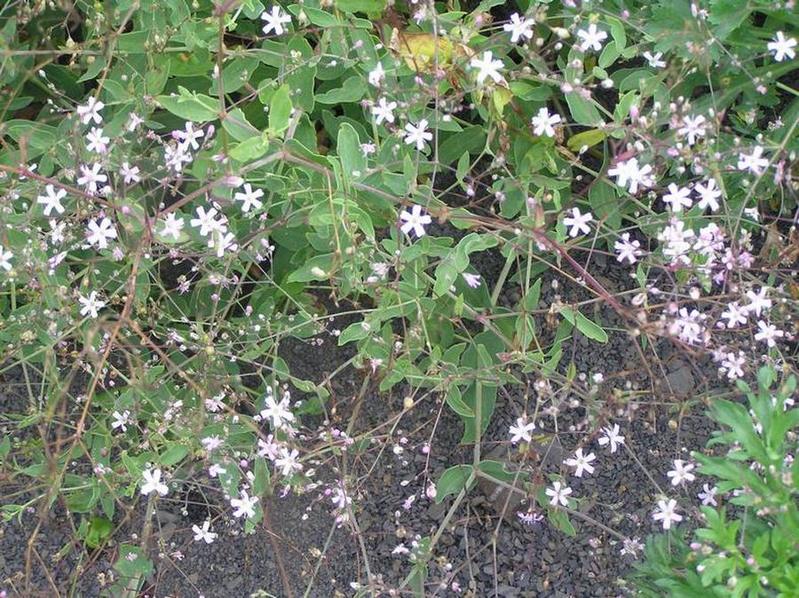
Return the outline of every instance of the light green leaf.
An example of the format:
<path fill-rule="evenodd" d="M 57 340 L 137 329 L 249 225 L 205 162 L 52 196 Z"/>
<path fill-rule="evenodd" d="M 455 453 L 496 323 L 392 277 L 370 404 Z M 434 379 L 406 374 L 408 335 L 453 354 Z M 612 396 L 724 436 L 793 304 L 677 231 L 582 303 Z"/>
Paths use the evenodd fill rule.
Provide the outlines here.
<path fill-rule="evenodd" d="M 207 95 L 192 92 L 181 86 L 178 95 L 165 95 L 157 96 L 156 101 L 166 110 L 184 119 L 194 122 L 207 122 L 218 118 L 219 104 L 217 100 Z"/>
<path fill-rule="evenodd" d="M 279 136 L 288 128 L 292 109 L 292 103 L 289 89 L 287 85 L 281 85 L 272 96 L 269 107 L 269 130 L 272 135 Z"/>

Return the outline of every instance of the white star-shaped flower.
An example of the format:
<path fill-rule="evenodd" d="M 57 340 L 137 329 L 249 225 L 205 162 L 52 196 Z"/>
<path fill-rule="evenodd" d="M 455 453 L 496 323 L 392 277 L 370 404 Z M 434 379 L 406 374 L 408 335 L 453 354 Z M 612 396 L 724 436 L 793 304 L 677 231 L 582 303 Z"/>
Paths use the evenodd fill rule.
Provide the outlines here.
<path fill-rule="evenodd" d="M 156 468 L 154 469 L 149 469 L 144 471 L 142 475 L 144 482 L 140 490 L 142 495 L 148 495 L 153 492 L 157 492 L 159 495 L 164 496 L 168 493 L 168 486 L 161 481 L 162 473 L 160 469 Z"/>
<path fill-rule="evenodd" d="M 582 29 L 577 31 L 577 36 L 582 40 L 579 47 L 582 51 L 586 51 L 590 48 L 597 52 L 602 49 L 602 42 L 608 37 L 607 33 L 597 28 L 596 24 L 591 23 L 586 31 Z"/>
<path fill-rule="evenodd" d="M 499 83 L 505 79 L 499 71 L 504 66 L 501 60 L 493 58 L 493 53 L 490 51 L 485 51 L 481 58 L 473 57 L 470 63 L 471 67 L 478 69 L 477 78 L 477 84 L 482 85 L 487 78 L 491 78 L 495 83 Z"/>
<path fill-rule="evenodd" d="M 511 15 L 509 23 L 504 24 L 503 30 L 511 34 L 511 43 L 517 43 L 523 38 L 530 40 L 533 36 L 533 21 L 525 17 L 522 18 L 517 12 Z"/>
<path fill-rule="evenodd" d="M 109 218 L 103 217 L 98 224 L 96 219 L 90 220 L 87 226 L 88 232 L 87 237 L 87 241 L 90 245 L 95 246 L 99 249 L 103 249 L 107 248 L 109 244 L 109 240 L 117 238 L 117 233 L 113 224 Z"/>
<path fill-rule="evenodd" d="M 575 238 L 580 234 L 587 234 L 591 231 L 588 225 L 593 219 L 592 213 L 581 214 L 580 208 L 574 207 L 571 211 L 571 216 L 564 217 L 563 224 L 570 229 L 568 233 L 570 237 Z"/>
<path fill-rule="evenodd" d="M 265 35 L 267 35 L 274 30 L 275 35 L 282 35 L 286 30 L 283 25 L 286 24 L 291 23 L 291 16 L 283 12 L 280 6 L 275 5 L 271 7 L 269 12 L 265 11 L 259 16 L 266 22 L 262 30 Z"/>
<path fill-rule="evenodd" d="M 67 194 L 66 190 L 59 188 L 57 191 L 52 184 L 47 184 L 45 188 L 46 192 L 45 196 L 39 195 L 36 203 L 44 205 L 43 214 L 48 217 L 53 209 L 59 214 L 63 214 L 65 210 L 61 202 L 61 201 Z"/>
<path fill-rule="evenodd" d="M 532 117 L 531 122 L 534 127 L 534 134 L 539 136 L 544 135 L 551 137 L 555 137 L 555 132 L 554 125 L 555 125 L 561 122 L 561 116 L 558 114 L 553 114 L 551 115 L 546 107 L 542 107 L 535 116 Z"/>
<path fill-rule="evenodd" d="M 418 239 L 426 234 L 424 227 L 432 222 L 431 216 L 427 214 L 423 214 L 421 206 L 414 204 L 409 212 L 407 209 L 400 213 L 400 220 L 404 221 L 401 227 L 401 231 L 406 234 L 410 234 L 412 230 Z"/>
<path fill-rule="evenodd" d="M 236 519 L 244 516 L 248 518 L 254 517 L 255 513 L 255 505 L 259 500 L 259 498 L 255 496 L 250 497 L 246 490 L 241 490 L 239 498 L 232 498 L 230 501 L 231 505 L 235 510 L 233 515 Z"/>
<path fill-rule="evenodd" d="M 721 197 L 721 191 L 717 186 L 716 179 L 710 179 L 705 183 L 697 183 L 693 189 L 699 194 L 700 198 L 697 205 L 703 210 L 709 207 L 712 212 L 716 212 L 720 206 L 718 199 Z"/>
<path fill-rule="evenodd" d="M 387 102 L 386 98 L 380 97 L 377 105 L 372 107 L 371 111 L 375 119 L 376 124 L 381 124 L 384 120 L 389 123 L 393 123 L 395 119 L 393 111 L 398 106 L 396 101 Z"/>
<path fill-rule="evenodd" d="M 797 46 L 797 40 L 794 38 L 786 38 L 783 31 L 778 31 L 774 40 L 768 43 L 767 46 L 768 50 L 774 54 L 774 59 L 779 62 L 780 62 L 786 59 L 793 59 L 796 55 L 795 47 Z"/>
<path fill-rule="evenodd" d="M 88 297 L 82 296 L 82 295 L 78 298 L 81 305 L 80 314 L 84 316 L 89 316 L 92 318 L 98 318 L 98 310 L 102 309 L 107 303 L 98 299 L 96 291 L 92 291 Z"/>
<path fill-rule="evenodd" d="M 668 193 L 663 196 L 662 200 L 670 207 L 673 212 L 681 212 L 683 208 L 690 208 L 692 204 L 692 201 L 690 197 L 691 190 L 686 187 L 679 187 L 674 183 L 668 184 Z"/>
<path fill-rule="evenodd" d="M 243 187 L 244 191 L 235 193 L 234 200 L 243 202 L 242 211 L 246 214 L 252 206 L 256 209 L 260 209 L 263 205 L 259 198 L 263 197 L 264 193 L 263 190 L 259 189 L 253 190 L 250 183 L 244 183 Z"/>
<path fill-rule="evenodd" d="M 86 105 L 77 107 L 77 113 L 83 124 L 87 124 L 93 120 L 95 124 L 102 124 L 102 117 L 98 112 L 104 108 L 105 104 L 92 96 L 88 98 Z"/>
<path fill-rule="evenodd" d="M 422 151 L 425 145 L 425 141 L 429 141 L 433 139 L 433 132 L 427 131 L 428 121 L 427 119 L 421 119 L 417 125 L 412 125 L 410 122 L 405 125 L 406 136 L 405 137 L 405 143 L 411 145 L 415 143 L 418 151 Z"/>

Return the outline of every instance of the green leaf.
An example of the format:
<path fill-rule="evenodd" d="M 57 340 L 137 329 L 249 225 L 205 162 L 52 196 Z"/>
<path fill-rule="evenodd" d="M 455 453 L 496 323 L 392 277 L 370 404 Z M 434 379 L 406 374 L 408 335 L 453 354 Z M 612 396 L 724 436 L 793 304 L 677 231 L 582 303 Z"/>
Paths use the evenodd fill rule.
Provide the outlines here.
<path fill-rule="evenodd" d="M 437 267 L 435 273 L 434 296 L 439 297 L 447 293 L 459 274 L 466 270 L 470 262 L 469 255 L 473 253 L 491 248 L 497 245 L 497 238 L 491 235 L 481 235 L 477 233 L 470 233 L 459 241 L 458 245 L 450 251 Z"/>
<path fill-rule="evenodd" d="M 386 0 L 336 0 L 335 3 L 337 8 L 342 11 L 351 13 L 358 12 L 362 12 L 370 14 L 374 14 L 381 13 L 386 8 Z"/>
<path fill-rule="evenodd" d="M 298 17 L 300 13 L 304 13 L 310 23 L 317 26 L 325 28 L 338 27 L 342 25 L 341 21 L 334 15 L 323 10 L 309 6 L 305 6 L 300 4 L 292 4 L 286 9 L 296 17 Z"/>
<path fill-rule="evenodd" d="M 153 565 L 141 548 L 128 544 L 120 544 L 118 554 L 119 555 L 114 567 L 123 578 L 133 579 L 138 578 L 140 583 L 153 571 Z"/>
<path fill-rule="evenodd" d="M 570 137 L 567 141 L 567 147 L 571 150 L 575 152 L 579 151 L 582 147 L 591 147 L 603 141 L 607 137 L 607 133 L 604 131 L 596 129 L 591 129 L 593 130 L 584 131 Z"/>
<path fill-rule="evenodd" d="M 227 113 L 222 121 L 222 127 L 237 141 L 245 141 L 254 137 L 260 139 L 261 132 L 249 123 L 243 111 L 239 108 L 235 108 Z"/>
<path fill-rule="evenodd" d="M 354 127 L 349 123 L 345 122 L 340 126 L 337 141 L 337 149 L 340 159 L 345 179 L 356 176 L 355 173 L 365 174 L 365 170 L 367 165 L 366 158 L 361 149 L 358 134 Z"/>
<path fill-rule="evenodd" d="M 555 527 L 570 537 L 576 536 L 576 531 L 569 519 L 568 514 L 560 509 L 554 508 L 548 510 L 548 518 L 550 522 Z"/>
<path fill-rule="evenodd" d="M 179 444 L 173 444 L 158 458 L 161 465 L 168 467 L 176 464 L 186 457 L 188 453 L 188 449 L 186 446 Z"/>
<path fill-rule="evenodd" d="M 269 110 L 269 131 L 272 135 L 279 136 L 288 128 L 292 110 L 292 103 L 288 86 L 284 84 L 275 91 L 270 101 Z"/>
<path fill-rule="evenodd" d="M 250 162 L 257 159 L 266 154 L 269 148 L 269 142 L 261 136 L 256 137 L 252 137 L 243 141 L 231 149 L 230 155 L 233 159 L 243 163 Z"/>
<path fill-rule="evenodd" d="M 573 119 L 579 124 L 592 127 L 596 127 L 605 123 L 594 103 L 583 97 L 577 92 L 571 92 L 564 95 Z"/>
<path fill-rule="evenodd" d="M 436 495 L 435 500 L 438 505 L 448 496 L 458 494 L 465 488 L 471 477 L 473 472 L 473 465 L 456 465 L 449 468 L 444 472 L 436 485 Z"/>
<path fill-rule="evenodd" d="M 87 547 L 93 549 L 97 548 L 105 542 L 110 536 L 113 529 L 113 525 L 111 521 L 104 517 L 95 516 L 89 520 L 88 527 L 84 541 Z"/>
<path fill-rule="evenodd" d="M 365 94 L 367 89 L 365 79 L 359 76 L 352 76 L 345 80 L 342 87 L 322 93 L 316 96 L 316 102 L 323 104 L 335 104 L 356 102 L 362 99 Z"/>
<path fill-rule="evenodd" d="M 460 416 L 468 418 L 475 418 L 475 413 L 463 400 L 461 391 L 457 385 L 451 385 L 446 394 L 446 402 L 451 409 Z"/>
<path fill-rule="evenodd" d="M 207 122 L 218 118 L 219 104 L 217 100 L 207 95 L 192 92 L 181 86 L 179 88 L 179 95 L 158 95 L 156 99 L 160 106 L 179 117 L 193 122 Z"/>
<path fill-rule="evenodd" d="M 577 328 L 582 334 L 591 339 L 603 343 L 608 342 L 608 336 L 603 328 L 586 317 L 578 311 L 573 310 L 569 307 L 563 306 L 560 310 L 561 315 L 569 322 Z"/>

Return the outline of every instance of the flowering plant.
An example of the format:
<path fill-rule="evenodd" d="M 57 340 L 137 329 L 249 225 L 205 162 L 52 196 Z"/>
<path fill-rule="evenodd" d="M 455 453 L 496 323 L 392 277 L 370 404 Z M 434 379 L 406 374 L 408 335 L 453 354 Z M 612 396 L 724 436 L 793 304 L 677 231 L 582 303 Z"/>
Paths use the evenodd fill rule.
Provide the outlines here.
<path fill-rule="evenodd" d="M 264 3 L 260 0 L 110 0 L 58 8 L 43 2 L 21 2 L 15 15 L 0 8 L 0 88 L 0 332 L 3 372 L 18 372 L 26 393 L 0 449 L 9 478 L 36 491 L 1 507 L 7 519 L 59 504 L 80 518 L 76 533 L 92 549 L 113 541 L 110 525 L 141 499 L 149 523 L 159 504 L 199 493 L 222 512 L 191 527 L 196 543 L 213 544 L 222 524 L 253 533 L 271 494 L 317 496 L 338 525 L 357 528 L 362 477 L 350 470 L 350 455 L 389 445 L 400 463 L 407 443 L 399 424 L 434 412 L 435 431 L 444 411 L 458 419 L 460 442 L 473 448 L 472 459 L 432 472 L 427 459 L 411 498 L 449 504 L 441 525 L 396 551 L 411 558 L 410 575 L 400 586 L 424 593 L 441 535 L 471 491 L 486 481 L 523 496 L 522 523 L 548 522 L 574 535 L 573 516 L 601 529 L 634 554 L 639 542 L 581 511 L 588 501 L 574 484 L 603 466 L 588 444 L 595 441 L 606 455 L 635 456 L 620 425 L 660 386 L 660 350 L 668 343 L 685 356 L 707 355 L 719 384 L 752 378 L 761 361 L 789 366 L 796 321 L 796 153 L 799 149 L 796 30 L 793 3 L 666 0 L 653 2 L 345 0 Z M 649 389 L 615 382 L 613 372 L 578 371 L 577 347 L 612 345 L 632 346 L 650 377 Z M 145 533 L 118 550 L 116 590 L 140 591 L 153 567 Z M 362 407 L 375 395 L 400 398 L 380 426 L 362 428 Z M 535 448 L 564 434 L 559 418 L 570 414 L 568 454 L 552 465 Z M 675 499 L 662 494 L 653 505 L 655 522 L 668 530 L 685 516 Z M 674 487 L 694 480 L 693 463 L 677 458 L 668 476 Z M 513 472 L 482 448 L 498 443 L 524 465 Z M 442 567 L 437 583 L 457 587 L 451 568 Z M 604 266 L 622 271 L 620 284 L 599 273 Z M 523 401 L 511 401 L 507 389 L 523 389 Z M 489 430 L 504 415 L 502 438 Z M 371 571 L 357 588 L 377 586 Z M 428 456 L 433 439 L 417 443 Z"/>
<path fill-rule="evenodd" d="M 795 408 L 796 378 L 792 374 L 774 388 L 778 375 L 773 367 L 765 366 L 758 372 L 758 387 L 756 391 L 740 380 L 737 387 L 747 396 L 748 408 L 740 403 L 721 399 L 714 401 L 711 411 L 713 418 L 722 428 L 709 443 L 712 454 L 694 453 L 700 465 L 697 471 L 712 478 L 714 490 L 701 507 L 700 527 L 692 532 L 693 540 L 687 543 L 685 529 L 670 535 L 655 536 L 647 544 L 644 562 L 638 565 L 634 580 L 644 596 L 660 596 L 665 591 L 672 596 L 697 596 L 709 591 L 719 595 L 744 596 L 791 595 L 799 585 L 799 555 L 794 540 L 799 532 L 799 512 L 795 498 L 799 492 L 797 463 L 794 458 L 799 420 L 799 410 Z"/>

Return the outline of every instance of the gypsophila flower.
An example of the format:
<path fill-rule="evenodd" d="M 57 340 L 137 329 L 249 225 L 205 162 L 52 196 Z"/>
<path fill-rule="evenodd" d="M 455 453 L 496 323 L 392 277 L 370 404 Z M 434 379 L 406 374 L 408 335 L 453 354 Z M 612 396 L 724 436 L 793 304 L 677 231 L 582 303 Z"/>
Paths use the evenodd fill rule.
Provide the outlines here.
<path fill-rule="evenodd" d="M 421 119 L 416 126 L 408 122 L 405 126 L 406 135 L 405 138 L 405 143 L 410 145 L 415 144 L 418 151 L 424 150 L 425 142 L 433 139 L 433 135 L 431 131 L 427 131 L 428 121 L 427 119 Z"/>
<path fill-rule="evenodd" d="M 160 232 L 161 235 L 165 237 L 170 236 L 176 241 L 178 240 L 185 223 L 182 217 L 178 217 L 171 211 L 162 222 L 163 226 Z"/>
<path fill-rule="evenodd" d="M 120 169 L 120 174 L 122 174 L 125 184 L 139 183 L 141 179 L 139 175 L 140 169 L 136 166 L 132 166 L 126 161 L 121 164 Z"/>
<path fill-rule="evenodd" d="M 630 233 L 626 232 L 620 235 L 620 239 L 615 242 L 614 249 L 618 254 L 616 258 L 618 262 L 623 262 L 626 260 L 630 265 L 634 264 L 642 253 L 640 249 L 640 242 L 636 240 L 630 240 Z"/>
<path fill-rule="evenodd" d="M 302 465 L 299 463 L 298 458 L 299 453 L 297 449 L 289 450 L 285 447 L 281 447 L 279 455 L 274 461 L 275 465 L 280 471 L 282 476 L 287 477 L 293 475 L 293 473 L 302 469 Z"/>
<path fill-rule="evenodd" d="M 555 137 L 555 130 L 553 126 L 561 122 L 560 114 L 553 114 L 551 115 L 546 107 L 541 107 L 538 112 L 537 115 L 532 117 L 531 121 L 534 128 L 534 134 L 539 136 L 544 135 L 551 137 Z"/>
<path fill-rule="evenodd" d="M 690 198 L 690 190 L 686 187 L 679 187 L 674 183 L 668 184 L 668 193 L 663 196 L 662 200 L 670 207 L 673 212 L 681 212 L 683 208 L 690 208 L 692 204 L 692 200 Z"/>
<path fill-rule="evenodd" d="M 755 340 L 765 342 L 769 348 L 774 347 L 777 339 L 784 337 L 785 333 L 774 325 L 760 320 L 757 324 L 759 331 L 755 335 Z"/>
<path fill-rule="evenodd" d="M 769 290 L 768 287 L 761 287 L 757 293 L 753 290 L 746 291 L 746 295 L 750 302 L 750 303 L 745 306 L 746 311 L 750 313 L 754 312 L 760 318 L 761 313 L 770 309 L 772 305 L 772 301 L 767 296 Z"/>
<path fill-rule="evenodd" d="M 503 30 L 511 35 L 511 43 L 517 43 L 524 38 L 529 41 L 533 36 L 533 21 L 525 17 L 520 17 L 519 13 L 513 13 L 510 17 L 510 22 L 503 25 Z"/>
<path fill-rule="evenodd" d="M 106 153 L 108 148 L 108 143 L 110 142 L 110 138 L 103 135 L 103 129 L 94 127 L 90 131 L 86 136 L 87 142 L 87 150 L 91 152 L 102 154 Z"/>
<path fill-rule="evenodd" d="M 764 148 L 760 146 L 755 146 L 751 154 L 740 154 L 738 159 L 737 168 L 743 171 L 748 171 L 753 174 L 758 175 L 762 174 L 767 167 L 769 163 L 767 159 L 762 157 Z"/>
<path fill-rule="evenodd" d="M 716 486 L 711 487 L 706 482 L 703 486 L 703 491 L 698 493 L 698 497 L 701 501 L 702 505 L 706 506 L 710 506 L 717 507 L 718 505 L 716 497 L 718 490 Z"/>
<path fill-rule="evenodd" d="M 476 288 L 480 286 L 480 279 L 481 279 L 480 275 L 463 272 L 462 276 L 467 285 L 471 288 Z"/>
<path fill-rule="evenodd" d="M 130 414 L 130 410 L 125 410 L 121 413 L 118 411 L 114 411 L 111 416 L 115 419 L 110 423 L 113 430 L 120 428 L 123 432 L 127 431 L 127 426 L 130 422 L 129 420 Z"/>
<path fill-rule="evenodd" d="M 700 209 L 704 210 L 709 207 L 712 212 L 716 212 L 720 206 L 718 200 L 721 196 L 721 191 L 717 186 L 716 179 L 710 179 L 705 183 L 697 183 L 693 189 L 699 194 L 700 198 L 697 204 Z"/>
<path fill-rule="evenodd" d="M 575 476 L 581 478 L 584 471 L 589 474 L 593 473 L 595 468 L 590 463 L 596 459 L 596 457 L 594 453 L 583 454 L 583 448 L 578 448 L 575 452 L 575 456 L 564 461 L 567 466 L 575 468 Z"/>
<path fill-rule="evenodd" d="M 247 518 L 255 517 L 255 506 L 259 500 L 259 498 L 255 496 L 250 497 L 246 490 L 242 489 L 239 494 L 239 498 L 231 498 L 230 501 L 231 506 L 235 509 L 233 515 L 236 519 L 244 516 Z"/>
<path fill-rule="evenodd" d="M 44 216 L 49 216 L 52 210 L 54 210 L 59 214 L 63 214 L 65 210 L 61 202 L 61 201 L 67 194 L 66 190 L 62 189 L 56 190 L 52 184 L 47 184 L 45 188 L 46 194 L 45 196 L 39 195 L 36 203 L 44 205 L 43 212 Z"/>
<path fill-rule="evenodd" d="M 639 187 L 647 187 L 651 186 L 653 182 L 651 177 L 652 169 L 651 165 L 647 164 L 640 167 L 637 158 L 632 158 L 618 163 L 612 168 L 608 170 L 608 175 L 616 177 L 618 186 L 623 187 L 628 186 L 629 193 L 633 194 L 637 193 Z"/>
<path fill-rule="evenodd" d="M 778 31 L 776 34 L 775 39 L 767 44 L 768 51 L 774 53 L 774 59 L 779 62 L 788 59 L 794 59 L 796 55 L 795 49 L 797 45 L 797 40 L 794 38 L 786 38 L 783 31 Z"/>
<path fill-rule="evenodd" d="M 215 208 L 210 208 L 207 212 L 203 206 L 198 206 L 195 210 L 197 214 L 197 218 L 191 219 L 189 224 L 193 227 L 200 227 L 200 236 L 206 236 L 213 231 L 221 231 L 226 230 L 221 220 L 216 219 L 218 212 Z"/>
<path fill-rule="evenodd" d="M 675 459 L 673 462 L 674 469 L 667 472 L 667 477 L 670 477 L 672 486 L 677 486 L 684 483 L 694 481 L 696 476 L 692 472 L 695 467 L 695 465 L 680 459 Z"/>
<path fill-rule="evenodd" d="M 117 233 L 113 224 L 109 218 L 103 217 L 98 224 L 96 219 L 90 220 L 87 226 L 87 241 L 90 245 L 95 246 L 99 249 L 104 249 L 108 247 L 110 240 L 117 238 Z"/>
<path fill-rule="evenodd" d="M 651 68 L 662 68 L 666 66 L 665 61 L 661 60 L 663 55 L 660 51 L 653 54 L 647 51 L 643 53 L 643 57 L 647 60 L 648 64 Z"/>
<path fill-rule="evenodd" d="M 638 537 L 634 537 L 632 538 L 625 538 L 623 542 L 623 546 L 620 552 L 622 556 L 628 555 L 634 558 L 637 558 L 639 552 L 643 551 L 645 547 Z"/>
<path fill-rule="evenodd" d="M 704 137 L 706 133 L 704 124 L 706 120 L 704 116 L 700 115 L 694 116 L 685 116 L 683 119 L 683 126 L 678 129 L 678 134 L 686 138 L 689 146 L 694 145 L 699 137 Z"/>
<path fill-rule="evenodd" d="M 582 29 L 577 31 L 577 36 L 582 40 L 579 45 L 579 48 L 583 51 L 591 49 L 597 52 L 602 49 L 602 43 L 608 36 L 606 32 L 598 29 L 595 23 L 591 23 L 587 30 Z"/>
<path fill-rule="evenodd" d="M 6 251 L 4 247 L 0 244 L 0 268 L 2 268 L 6 271 L 10 271 L 12 269 L 12 265 L 10 261 L 14 254 L 10 251 Z"/>
<path fill-rule="evenodd" d="M 88 98 L 86 105 L 77 107 L 77 113 L 83 124 L 87 124 L 93 120 L 95 124 L 102 124 L 102 117 L 98 112 L 103 109 L 105 105 L 104 103 L 98 100 L 93 96 Z"/>
<path fill-rule="evenodd" d="M 532 432 L 535 428 L 535 424 L 532 420 L 528 422 L 526 416 L 522 417 L 518 417 L 515 424 L 511 425 L 508 432 L 511 434 L 511 443 L 517 443 L 523 440 L 529 444 L 532 440 Z"/>
<path fill-rule="evenodd" d="M 194 534 L 194 540 L 198 542 L 203 540 L 206 544 L 210 544 L 217 538 L 218 534 L 211 531 L 210 526 L 210 520 L 205 520 L 202 527 L 197 526 L 196 524 L 192 526 L 192 530 Z"/>
<path fill-rule="evenodd" d="M 371 111 L 375 118 L 375 123 L 379 125 L 384 121 L 392 124 L 395 120 L 393 111 L 398 106 L 396 101 L 387 102 L 385 97 L 380 97 L 377 105 L 372 107 Z"/>
<path fill-rule="evenodd" d="M 379 87 L 385 78 L 386 71 L 384 69 L 382 63 L 378 62 L 375 66 L 368 74 L 368 80 L 370 84 L 375 87 Z"/>
<path fill-rule="evenodd" d="M 294 422 L 295 418 L 294 414 L 289 410 L 289 397 L 285 396 L 278 402 L 275 398 L 273 392 L 269 391 L 265 398 L 265 407 L 260 412 L 261 418 L 269 420 L 273 428 L 278 429 L 282 429 Z"/>
<path fill-rule="evenodd" d="M 546 488 L 545 492 L 547 496 L 550 496 L 550 505 L 556 506 L 559 504 L 565 507 L 568 507 L 568 496 L 572 494 L 572 488 L 562 485 L 560 481 L 555 481 L 552 487 Z"/>
<path fill-rule="evenodd" d="M 201 443 L 203 447 L 206 451 L 210 452 L 218 448 L 223 445 L 223 441 L 218 435 L 214 435 L 201 439 Z"/>
<path fill-rule="evenodd" d="M 746 356 L 742 351 L 737 354 L 731 352 L 726 354 L 722 360 L 720 369 L 722 373 L 726 372 L 727 376 L 731 381 L 743 377 L 744 373 L 743 367 L 747 362 Z"/>
<path fill-rule="evenodd" d="M 676 513 L 677 504 L 675 499 L 669 499 L 668 501 L 664 500 L 659 500 L 657 509 L 653 514 L 653 519 L 656 521 L 662 521 L 663 530 L 669 530 L 673 524 L 682 521 L 683 517 Z"/>
<path fill-rule="evenodd" d="M 738 302 L 732 302 L 727 305 L 726 310 L 721 314 L 721 318 L 727 320 L 726 328 L 733 328 L 739 324 L 743 325 L 747 323 L 747 309 L 739 306 Z"/>
<path fill-rule="evenodd" d="M 168 486 L 162 482 L 161 483 L 162 472 L 159 468 L 145 470 L 142 475 L 143 481 L 140 491 L 142 495 L 148 495 L 153 492 L 155 492 L 161 496 L 165 496 L 168 492 Z"/>
<path fill-rule="evenodd" d="M 263 205 L 259 198 L 264 196 L 263 190 L 259 189 L 253 190 L 250 183 L 244 183 L 243 187 L 244 191 L 242 192 L 236 192 L 234 196 L 234 200 L 243 202 L 241 208 L 244 213 L 248 213 L 251 208 L 260 209 Z"/>
<path fill-rule="evenodd" d="M 274 30 L 275 35 L 282 35 L 286 30 L 283 25 L 286 24 L 291 23 L 291 18 L 288 14 L 284 13 L 281 7 L 276 5 L 273 5 L 268 13 L 265 9 L 261 14 L 260 17 L 265 23 L 262 30 L 265 35 L 267 35 Z"/>
<path fill-rule="evenodd" d="M 470 67 L 478 69 L 477 77 L 477 82 L 480 86 L 485 82 L 486 78 L 491 78 L 495 83 L 499 83 L 505 79 L 499 71 L 504 66 L 501 60 L 493 58 L 493 53 L 490 51 L 484 51 L 482 57 L 474 57 L 470 62 Z"/>
<path fill-rule="evenodd" d="M 432 222 L 431 216 L 427 214 L 423 214 L 421 206 L 414 204 L 409 212 L 406 208 L 399 216 L 403 223 L 400 228 L 403 233 L 408 234 L 412 231 L 418 239 L 426 234 L 424 227 Z"/>
<path fill-rule="evenodd" d="M 77 182 L 79 185 L 84 186 L 89 194 L 94 195 L 97 193 L 98 187 L 98 183 L 106 183 L 108 179 L 105 174 L 100 174 L 101 166 L 99 163 L 95 163 L 90 166 L 86 165 L 80 165 L 81 176 L 78 177 Z"/>
<path fill-rule="evenodd" d="M 198 140 L 202 138 L 205 134 L 202 129 L 195 129 L 192 122 L 186 122 L 183 131 L 179 130 L 173 132 L 173 135 L 181 141 L 181 146 L 184 150 L 188 150 L 190 148 L 196 151 L 200 148 Z"/>
<path fill-rule="evenodd" d="M 581 234 L 587 234 L 591 231 L 588 225 L 593 219 L 592 213 L 581 214 L 579 208 L 575 207 L 571 209 L 571 216 L 565 217 L 563 220 L 564 225 L 569 228 L 568 233 L 570 237 L 575 238 Z"/>
<path fill-rule="evenodd" d="M 607 426 L 602 428 L 603 435 L 598 439 L 598 443 L 602 446 L 609 445 L 611 449 L 611 453 L 615 453 L 619 445 L 625 444 L 625 437 L 619 434 L 620 429 L 618 424 L 613 424 L 613 427 Z"/>
<path fill-rule="evenodd" d="M 80 314 L 84 316 L 88 316 L 92 318 L 98 318 L 98 311 L 106 305 L 106 302 L 98 299 L 96 291 L 92 291 L 88 297 L 79 296 L 79 302 L 81 305 Z"/>

